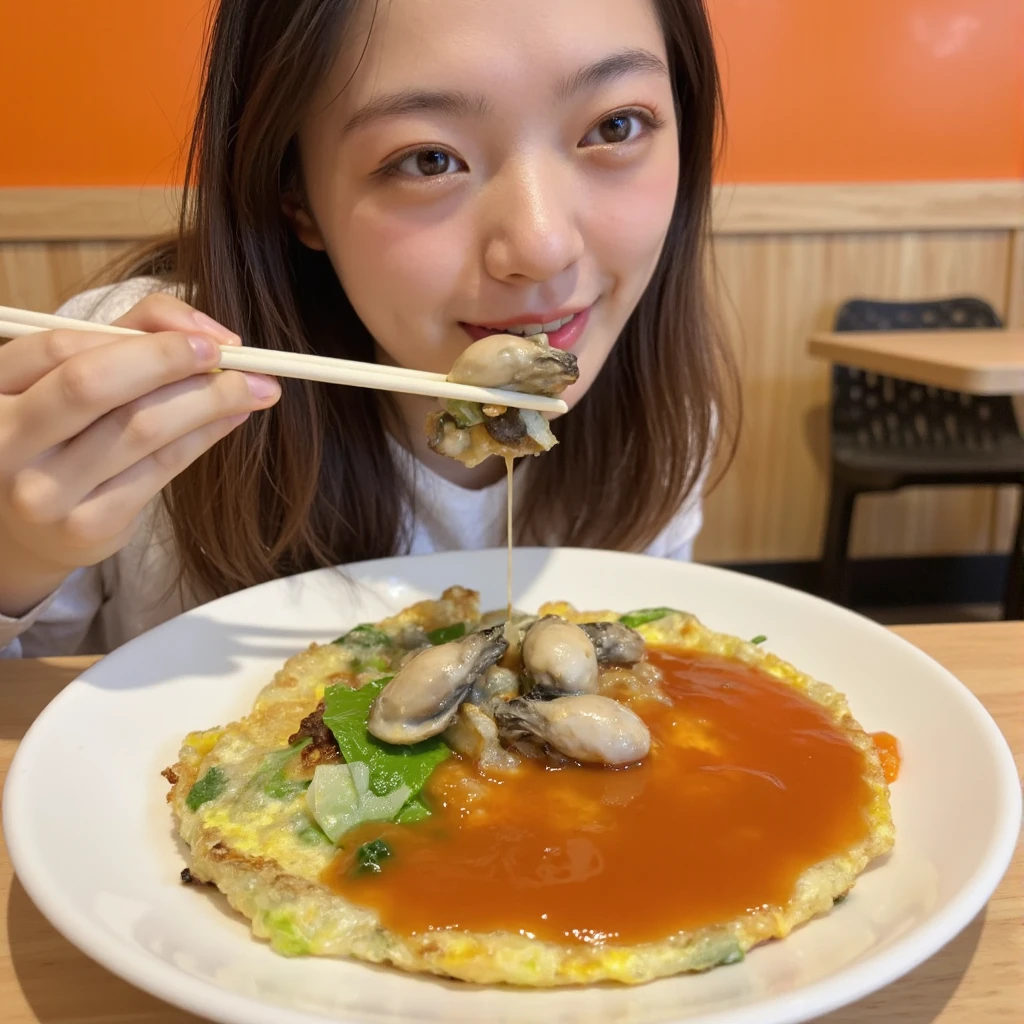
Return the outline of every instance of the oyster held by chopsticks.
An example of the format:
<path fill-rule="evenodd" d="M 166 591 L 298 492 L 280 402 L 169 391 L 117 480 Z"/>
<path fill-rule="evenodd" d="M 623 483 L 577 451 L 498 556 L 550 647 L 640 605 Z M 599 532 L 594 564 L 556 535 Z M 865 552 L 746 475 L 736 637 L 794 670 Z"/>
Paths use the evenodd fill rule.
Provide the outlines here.
<path fill-rule="evenodd" d="M 443 410 L 430 414 L 426 427 L 429 445 L 436 453 L 458 460 L 471 469 L 491 455 L 515 458 L 547 451 L 557 443 L 545 417 L 538 412 L 450 400 L 443 403 Z M 455 362 L 447 377 L 452 382 L 556 397 L 579 377 L 576 355 L 551 347 L 545 334 L 528 337 L 498 334 L 481 339 L 468 347 Z"/>

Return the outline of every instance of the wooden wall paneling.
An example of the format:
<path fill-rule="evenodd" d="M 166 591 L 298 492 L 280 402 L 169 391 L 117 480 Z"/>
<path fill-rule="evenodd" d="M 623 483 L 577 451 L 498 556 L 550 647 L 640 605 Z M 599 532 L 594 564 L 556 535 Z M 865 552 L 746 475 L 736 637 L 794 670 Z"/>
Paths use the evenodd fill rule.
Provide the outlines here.
<path fill-rule="evenodd" d="M 827 495 L 827 366 L 804 353 L 807 334 L 829 328 L 837 305 L 853 296 L 912 299 L 955 293 L 977 294 L 1005 312 L 1005 275 L 1011 242 L 1009 231 L 919 233 L 758 236 L 731 236 L 717 239 L 716 253 L 727 321 L 740 364 L 745 400 L 744 430 L 734 467 L 707 501 L 706 524 L 696 551 L 703 560 L 786 560 L 818 557 Z M 987 489 L 912 492 L 868 500 L 858 507 L 851 547 L 854 556 L 989 551 L 992 546 L 992 492 Z"/>
<path fill-rule="evenodd" d="M 0 242 L 0 304 L 46 312 L 53 311 L 64 301 L 81 290 L 113 259 L 123 251 L 128 243 L 113 241 L 74 241 L 70 242 Z"/>
<path fill-rule="evenodd" d="M 112 187 L 76 188 L 38 187 L 0 189 L 0 239 L 7 241 L 65 241 L 146 238 L 174 229 L 181 189 L 158 187 Z"/>
<path fill-rule="evenodd" d="M 1017 526 L 1021 515 L 1022 487 L 1002 487 L 997 489 L 993 503 L 991 532 L 992 538 L 992 551 L 1004 553 L 1009 551 L 1015 537 Z M 1018 421 L 1023 422 L 1020 413 L 1018 413 Z"/>
<path fill-rule="evenodd" d="M 801 273 L 817 261 L 813 246 L 770 235 L 720 238 L 715 246 L 721 306 L 740 372 L 744 416 L 740 442 L 733 465 L 707 501 L 705 526 L 698 540 L 697 556 L 706 561 L 785 560 L 803 557 L 816 546 L 820 519 L 817 496 L 822 472 L 814 457 L 820 444 L 807 436 L 802 412 L 821 405 L 827 389 L 826 364 L 805 358 L 798 340 L 808 319 L 806 299 L 793 286 Z"/>
<path fill-rule="evenodd" d="M 1018 328 L 1024 327 L 1024 228 L 1018 228 L 1011 233 L 1011 247 L 1006 279 L 1006 326 Z"/>
<path fill-rule="evenodd" d="M 1018 229 L 1012 232 L 1010 257 L 1006 275 L 1006 309 L 1005 322 L 1008 327 L 1024 327 L 1024 229 Z M 1021 513 L 1021 489 L 1012 487 L 998 488 L 993 505 L 992 532 L 994 550 L 1007 551 L 1013 541 Z M 1024 396 L 1019 396 L 1014 400 L 1019 424 L 1024 430 Z"/>

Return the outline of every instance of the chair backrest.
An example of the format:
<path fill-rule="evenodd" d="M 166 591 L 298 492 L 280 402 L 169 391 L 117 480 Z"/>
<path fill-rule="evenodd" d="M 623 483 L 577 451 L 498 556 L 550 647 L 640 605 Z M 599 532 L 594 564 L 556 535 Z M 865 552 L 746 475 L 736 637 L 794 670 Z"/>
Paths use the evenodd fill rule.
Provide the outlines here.
<path fill-rule="evenodd" d="M 853 445 L 861 449 L 913 451 L 938 450 L 994 451 L 1008 440 L 1020 438 L 1011 396 L 976 396 L 866 372 L 858 368 L 836 364 L 832 376 L 832 444 Z M 999 317 L 988 303 L 974 297 L 956 297 L 939 300 L 916 302 L 894 302 L 859 299 L 849 300 L 838 309 L 834 323 L 834 331 L 964 330 L 1002 328 Z"/>
<path fill-rule="evenodd" d="M 834 331 L 872 331 L 984 329 L 1002 328 L 1002 322 L 989 304 L 983 300 L 971 297 L 956 297 L 941 300 L 914 302 L 897 302 L 856 299 L 845 302 L 836 313 Z"/>

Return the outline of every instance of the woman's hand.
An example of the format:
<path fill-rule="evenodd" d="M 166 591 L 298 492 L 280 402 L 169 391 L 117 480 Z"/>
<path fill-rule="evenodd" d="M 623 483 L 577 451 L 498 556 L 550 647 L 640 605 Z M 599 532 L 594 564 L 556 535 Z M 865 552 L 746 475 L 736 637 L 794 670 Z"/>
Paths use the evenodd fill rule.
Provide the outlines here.
<path fill-rule="evenodd" d="M 184 303 L 163 293 L 147 297 L 115 323 L 149 333 L 135 337 L 96 332 L 60 330 L 27 336 L 0 345 L 0 613 L 17 616 L 54 590 L 76 568 L 93 565 L 119 550 L 130 540 L 144 506 L 177 474 L 256 411 L 274 405 L 281 392 L 274 378 L 234 371 L 207 373 L 219 363 L 218 344 L 241 344 L 237 336 Z"/>

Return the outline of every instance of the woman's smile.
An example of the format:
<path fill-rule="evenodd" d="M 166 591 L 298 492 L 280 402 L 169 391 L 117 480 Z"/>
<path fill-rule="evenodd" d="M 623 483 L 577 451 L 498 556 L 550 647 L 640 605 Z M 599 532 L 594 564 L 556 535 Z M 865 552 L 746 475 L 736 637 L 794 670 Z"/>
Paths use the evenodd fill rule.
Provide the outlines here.
<path fill-rule="evenodd" d="M 501 321 L 477 324 L 460 321 L 459 325 L 473 342 L 493 334 L 504 333 L 527 337 L 543 333 L 552 347 L 567 350 L 571 349 L 581 337 L 586 327 L 593 304 L 570 311 L 540 314 L 527 314 Z"/>

